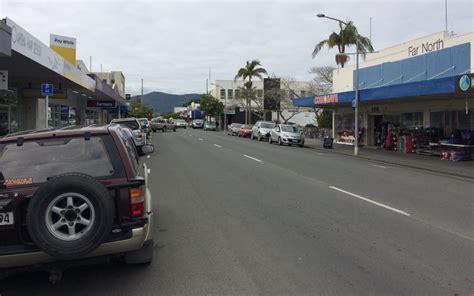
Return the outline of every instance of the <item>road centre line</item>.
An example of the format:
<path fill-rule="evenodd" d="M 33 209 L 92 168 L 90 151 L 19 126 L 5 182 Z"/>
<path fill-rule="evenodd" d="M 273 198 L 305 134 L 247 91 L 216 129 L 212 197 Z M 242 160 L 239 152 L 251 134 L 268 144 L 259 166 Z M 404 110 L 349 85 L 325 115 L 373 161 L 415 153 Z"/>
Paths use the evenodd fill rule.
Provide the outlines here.
<path fill-rule="evenodd" d="M 373 167 L 382 168 L 383 169 L 387 169 L 387 167 L 385 166 L 380 165 L 372 164 Z"/>
<path fill-rule="evenodd" d="M 202 138 L 198 138 L 199 141 L 203 141 L 203 139 Z"/>
<path fill-rule="evenodd" d="M 191 134 L 188 136 L 193 137 L 193 135 Z"/>
<path fill-rule="evenodd" d="M 395 212 L 406 216 L 411 216 L 410 214 L 400 210 L 386 205 L 369 199 L 358 195 L 341 189 L 333 186 L 329 186 L 331 189 L 339 191 L 346 194 L 357 198 L 376 205 Z"/>
<path fill-rule="evenodd" d="M 213 144 L 215 147 L 221 148 L 223 147 L 217 144 Z"/>
<path fill-rule="evenodd" d="M 261 163 L 263 161 L 256 158 L 249 156 L 245 154 L 243 156 L 245 157 Z"/>
<path fill-rule="evenodd" d="M 326 154 L 318 152 L 315 153 L 321 156 L 326 155 Z"/>

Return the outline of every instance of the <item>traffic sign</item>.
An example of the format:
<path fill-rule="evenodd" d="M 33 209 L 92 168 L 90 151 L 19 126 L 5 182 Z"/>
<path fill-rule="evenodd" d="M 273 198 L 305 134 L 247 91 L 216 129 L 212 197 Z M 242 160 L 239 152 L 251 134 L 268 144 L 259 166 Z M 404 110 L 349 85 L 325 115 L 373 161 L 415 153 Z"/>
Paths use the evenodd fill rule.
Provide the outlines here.
<path fill-rule="evenodd" d="M 352 108 L 355 108 L 357 103 L 356 104 L 356 100 L 354 98 L 351 102 Z"/>
<path fill-rule="evenodd" d="M 42 96 L 52 96 L 54 92 L 54 88 L 53 84 L 48 84 L 44 83 L 42 84 L 41 85 L 41 92 Z"/>
<path fill-rule="evenodd" d="M 0 70 L 0 90 L 8 90 L 8 71 L 6 70 Z"/>

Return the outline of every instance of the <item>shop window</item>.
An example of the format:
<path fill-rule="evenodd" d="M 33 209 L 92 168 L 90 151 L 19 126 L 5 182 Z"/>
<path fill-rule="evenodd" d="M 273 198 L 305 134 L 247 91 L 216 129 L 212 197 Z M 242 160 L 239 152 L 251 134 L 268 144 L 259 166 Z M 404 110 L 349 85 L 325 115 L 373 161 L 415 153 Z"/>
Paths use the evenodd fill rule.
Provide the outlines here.
<path fill-rule="evenodd" d="M 430 117 L 430 127 L 439 129 L 444 137 L 449 137 L 454 131 L 459 130 L 474 130 L 474 116 L 472 115 L 472 111 L 469 111 L 467 115 L 465 111 L 440 111 L 436 112 L 431 112 Z"/>
<path fill-rule="evenodd" d="M 48 125 L 51 127 L 60 128 L 71 124 L 69 121 L 70 117 L 69 110 L 69 106 L 51 104 L 48 109 Z"/>
<path fill-rule="evenodd" d="M 401 116 L 401 126 L 408 129 L 419 129 L 423 127 L 423 112 L 417 112 L 413 113 L 403 113 Z"/>

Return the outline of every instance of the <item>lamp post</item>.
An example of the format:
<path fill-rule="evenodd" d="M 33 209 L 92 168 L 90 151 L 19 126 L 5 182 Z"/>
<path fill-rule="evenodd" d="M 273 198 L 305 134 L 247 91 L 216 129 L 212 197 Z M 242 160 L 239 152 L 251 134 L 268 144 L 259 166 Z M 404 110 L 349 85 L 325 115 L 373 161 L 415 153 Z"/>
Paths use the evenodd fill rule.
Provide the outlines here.
<path fill-rule="evenodd" d="M 354 135 L 355 133 L 354 151 L 354 155 L 358 155 L 359 153 L 359 138 L 358 140 L 359 132 L 358 112 L 359 104 L 359 68 L 359 38 L 358 33 L 357 31 L 356 42 L 356 66 L 355 75 L 355 85 L 354 89 L 355 93 L 355 100 L 354 98 L 355 104 L 355 128 Z M 341 20 L 335 18 L 329 17 L 324 14 L 317 14 L 318 19 L 319 18 L 325 18 L 333 20 L 343 24 L 347 26 L 348 24 L 345 22 Z M 334 130 L 334 125 L 333 128 Z"/>
<path fill-rule="evenodd" d="M 226 113 L 227 101 L 227 97 L 225 93 L 224 97 L 225 101 L 224 106 L 224 131 L 227 131 L 227 118 Z M 215 83 L 212 83 L 210 84 L 216 86 L 216 96 L 220 96 L 219 90 L 221 89 L 219 88 L 225 89 L 225 88 Z"/>

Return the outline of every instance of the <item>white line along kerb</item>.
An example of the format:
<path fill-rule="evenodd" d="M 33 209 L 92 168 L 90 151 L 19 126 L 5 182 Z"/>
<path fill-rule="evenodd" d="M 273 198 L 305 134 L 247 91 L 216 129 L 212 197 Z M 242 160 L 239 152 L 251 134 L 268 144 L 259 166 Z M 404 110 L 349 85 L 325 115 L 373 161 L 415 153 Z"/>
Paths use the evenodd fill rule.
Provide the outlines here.
<path fill-rule="evenodd" d="M 221 148 L 223 147 L 217 144 L 213 144 L 215 147 Z"/>
<path fill-rule="evenodd" d="M 263 161 L 258 159 L 244 154 L 243 156 L 245 157 L 253 160 L 261 163 Z"/>
<path fill-rule="evenodd" d="M 387 169 L 387 167 L 385 166 L 380 165 L 372 164 L 373 167 L 375 167 L 383 169 Z"/>
<path fill-rule="evenodd" d="M 398 213 L 407 216 L 411 216 L 410 214 L 392 207 L 388 206 L 383 204 L 366 198 L 358 195 L 341 189 L 333 186 L 329 186 L 331 189 L 339 191 L 351 196 L 352 196 L 365 201 L 376 205 L 384 208 Z"/>

